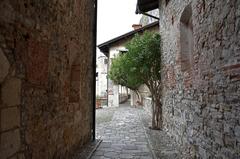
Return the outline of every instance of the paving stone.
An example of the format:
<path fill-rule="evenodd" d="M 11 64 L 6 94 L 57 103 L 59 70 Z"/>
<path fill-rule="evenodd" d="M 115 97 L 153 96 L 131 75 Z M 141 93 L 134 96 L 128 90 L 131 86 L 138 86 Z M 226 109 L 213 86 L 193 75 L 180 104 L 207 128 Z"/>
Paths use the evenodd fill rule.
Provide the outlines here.
<path fill-rule="evenodd" d="M 143 125 L 139 116 L 139 111 L 143 111 L 141 109 L 137 109 L 126 105 L 125 106 L 121 106 L 114 109 L 116 110 L 106 108 L 99 111 L 100 115 L 105 115 L 109 113 L 113 114 L 111 121 L 106 122 L 106 120 L 103 120 L 104 117 L 99 116 L 97 109 L 97 119 L 96 132 L 97 136 L 100 136 L 103 141 L 92 157 L 92 159 L 99 158 L 104 158 L 131 159 L 131 158 L 135 159 L 143 157 L 147 157 L 152 158 L 151 152 L 148 146 L 148 142 L 144 132 Z M 98 117 L 99 117 L 101 121 L 98 121 Z"/>
<path fill-rule="evenodd" d="M 172 158 L 176 159 L 181 158 L 180 156 L 179 149 L 176 145 L 174 141 L 168 136 L 166 132 L 162 131 L 155 130 L 149 129 L 151 123 L 151 119 L 149 115 L 142 109 L 138 109 L 128 106 L 120 105 L 120 107 L 114 109 L 114 110 L 106 108 L 100 110 L 102 115 L 107 114 L 109 110 L 112 114 L 112 120 L 108 122 L 103 122 L 97 121 L 97 125 L 96 130 L 97 136 L 100 136 L 103 141 L 92 157 L 92 159 L 112 158 L 121 159 L 153 159 L 153 155 L 152 152 L 154 152 L 154 156 L 158 159 L 161 158 L 172 159 Z M 99 117 L 98 110 L 97 111 L 97 117 Z M 153 150 L 150 149 L 153 148 Z"/>
<path fill-rule="evenodd" d="M 111 143 L 109 142 L 104 142 L 100 144 L 102 145 L 98 146 L 102 148 L 107 148 L 111 147 Z"/>
<path fill-rule="evenodd" d="M 135 145 L 126 145 L 124 148 L 124 149 L 129 150 L 137 150 L 139 148 Z"/>
<path fill-rule="evenodd" d="M 130 154 L 120 154 L 120 158 L 123 159 L 130 159 L 134 157 Z"/>
<path fill-rule="evenodd" d="M 165 131 L 162 131 L 149 129 L 149 127 L 151 124 L 151 118 L 145 111 L 141 111 L 139 115 L 141 118 L 144 128 L 146 132 L 147 137 L 149 141 L 149 143 L 153 149 L 154 154 L 157 159 L 159 158 L 162 159 L 172 159 L 172 158 L 176 159 L 185 158 L 180 156 L 180 151 L 178 145 L 174 142 L 172 138 L 169 137 Z M 143 148 L 143 152 L 148 150 L 150 148 L 144 149 L 146 148 L 142 145 L 138 145 Z M 139 159 L 141 159 L 145 157 L 148 159 L 148 157 L 146 156 L 144 156 Z"/>
<path fill-rule="evenodd" d="M 104 151 L 97 151 L 96 153 L 95 151 L 95 156 L 103 156 L 104 155 Z"/>
<path fill-rule="evenodd" d="M 116 157 L 120 154 L 117 152 L 108 152 L 104 153 L 105 158 L 106 157 L 111 157 L 109 158 Z"/>

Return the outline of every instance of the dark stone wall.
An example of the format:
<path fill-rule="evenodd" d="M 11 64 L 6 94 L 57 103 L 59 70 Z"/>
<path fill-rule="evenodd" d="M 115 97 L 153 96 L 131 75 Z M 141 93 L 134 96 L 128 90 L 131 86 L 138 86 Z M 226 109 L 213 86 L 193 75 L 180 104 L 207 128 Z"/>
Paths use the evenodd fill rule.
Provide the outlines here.
<path fill-rule="evenodd" d="M 163 41 L 163 83 L 164 87 L 162 100 L 163 104 L 164 126 L 166 131 L 173 137 L 182 148 L 184 158 L 239 158 L 240 142 L 240 45 L 240 0 L 225 1 L 213 0 L 187 0 L 181 1 L 175 0 L 171 0 L 166 6 L 165 1 L 160 1 L 160 30 Z M 193 49 L 192 53 L 183 55 L 181 44 L 181 25 L 180 23 L 182 14 L 186 6 L 190 6 L 192 10 Z M 190 60 L 187 67 L 185 60 Z M 184 71 L 183 67 L 187 68 L 188 72 Z"/>
<path fill-rule="evenodd" d="M 92 49 L 93 31 L 93 1 L 83 0 L 63 0 L 59 1 L 53 0 L 1 0 L 0 5 L 0 87 L 1 91 L 0 96 L 0 123 L 1 141 L 0 153 L 1 159 L 10 158 L 42 159 L 53 158 L 70 158 L 77 148 L 81 148 L 85 144 L 91 140 L 92 111 L 92 79 L 92 58 L 93 54 Z"/>

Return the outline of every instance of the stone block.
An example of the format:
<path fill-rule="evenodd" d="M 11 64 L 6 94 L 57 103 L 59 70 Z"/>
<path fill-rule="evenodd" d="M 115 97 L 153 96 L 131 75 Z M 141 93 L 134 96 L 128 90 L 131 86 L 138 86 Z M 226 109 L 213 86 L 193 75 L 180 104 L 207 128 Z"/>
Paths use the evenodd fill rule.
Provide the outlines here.
<path fill-rule="evenodd" d="M 82 119 L 82 112 L 80 111 L 76 111 L 74 115 L 74 122 L 79 123 Z"/>
<path fill-rule="evenodd" d="M 38 42 L 38 41 L 34 39 L 29 41 L 28 56 L 29 57 L 26 64 L 27 78 L 31 83 L 40 86 L 45 86 L 47 85 L 48 75 L 48 60 L 49 56 L 48 54 L 49 50 L 49 46 L 47 42 Z"/>
<path fill-rule="evenodd" d="M 12 128 L 19 127 L 20 125 L 20 111 L 18 107 L 12 107 L 10 108 L 2 109 L 1 114 L 1 130 L 3 131 L 8 130 Z"/>
<path fill-rule="evenodd" d="M 174 19 L 180 19 L 180 23 L 184 12 L 182 12 L 188 6 L 190 1 L 181 2 L 173 0 L 173 3 L 169 3 L 167 7 L 162 4 L 161 9 L 163 14 L 160 15 L 160 31 L 162 38 L 163 46 L 162 63 L 163 69 L 162 73 L 165 80 L 162 80 L 165 89 L 162 98 L 165 121 L 164 125 L 169 129 L 169 134 L 175 138 L 178 143 L 185 142 L 189 143 L 185 145 L 181 145 L 184 149 L 184 153 L 190 153 L 185 151 L 189 147 L 188 144 L 196 144 L 200 147 L 196 150 L 199 158 L 239 158 L 235 155 L 239 153 L 240 130 L 239 123 L 239 78 L 240 69 L 239 57 L 239 42 L 237 33 L 240 17 L 235 15 L 240 15 L 240 11 L 234 12 L 234 10 L 239 10 L 236 3 L 232 1 L 227 3 L 220 1 L 192 1 L 191 5 L 192 9 L 193 26 L 194 34 L 194 43 L 199 45 L 193 45 L 194 49 L 191 53 L 193 65 L 188 65 L 192 71 L 188 74 L 181 70 L 182 62 L 184 56 L 178 56 L 185 54 L 180 50 L 188 49 L 181 46 L 181 36 L 185 34 L 177 20 L 171 28 L 165 26 L 171 26 L 171 18 L 167 18 L 166 13 L 171 13 L 175 12 Z M 169 89 L 167 86 L 169 82 L 166 79 L 169 73 L 168 66 L 172 63 L 181 66 L 174 70 L 176 77 L 176 88 Z M 193 88 L 189 87 L 189 90 L 184 91 L 184 87 L 188 85 L 192 79 Z M 180 123 L 189 128 L 185 135 L 184 130 L 179 127 Z M 174 116 L 172 119 L 170 115 L 172 109 L 172 104 L 174 107 Z M 194 122 L 190 122 L 190 118 L 188 114 L 192 114 Z M 185 117 L 188 121 L 186 122 L 181 119 Z M 216 8 L 209 8 L 212 4 Z M 188 78 L 189 74 L 192 78 Z"/>
<path fill-rule="evenodd" d="M 234 132 L 236 136 L 236 137 L 240 138 L 240 126 L 236 126 L 234 130 Z"/>
<path fill-rule="evenodd" d="M 226 133 L 230 133 L 231 131 L 231 125 L 225 122 L 223 125 L 223 132 Z"/>
<path fill-rule="evenodd" d="M 0 135 L 0 159 L 11 158 L 25 159 L 18 153 L 23 153 L 28 158 L 40 159 L 55 158 L 70 158 L 76 147 L 80 147 L 90 141 L 91 133 L 91 125 L 92 121 L 91 117 L 92 91 L 92 76 L 90 72 L 92 63 L 92 26 L 93 14 L 85 14 L 88 13 L 93 13 L 93 1 L 81 0 L 75 2 L 65 1 L 58 2 L 48 1 L 43 2 L 31 1 L 21 1 L 15 2 L 7 0 L 0 0 L 0 23 L 1 27 L 0 32 L 1 37 L 0 42 L 1 47 L 0 58 L 0 129 L 4 130 Z M 25 139 L 20 143 L 19 126 L 19 114 L 15 107 L 19 107 L 24 119 L 24 129 L 21 133 Z M 71 83 L 71 67 L 73 60 L 77 60 L 76 65 L 81 64 L 76 69 L 75 75 L 72 81 L 77 83 Z M 75 103 L 69 103 L 70 91 L 73 91 L 73 97 L 77 99 Z M 27 147 L 23 146 L 20 150 L 20 145 L 26 143 Z M 49 12 L 42 8 L 50 8 Z M 78 105 L 78 109 L 76 110 L 74 105 Z M 2 67 L 2 63 L 8 67 Z M 13 127 L 16 131 L 10 131 Z M 70 43 L 74 45 L 69 47 Z M 54 9 L 54 13 L 50 11 Z M 60 14 L 57 13 L 62 10 Z"/>
<path fill-rule="evenodd" d="M 12 155 L 18 151 L 19 151 L 20 147 L 20 133 L 19 129 L 17 129 L 12 131 L 6 132 L 1 134 L 1 138 L 0 143 L 1 141 L 0 148 L 0 153 L 1 159 L 5 159 Z"/>
<path fill-rule="evenodd" d="M 234 148 L 236 144 L 236 141 L 234 137 L 229 135 L 224 135 L 224 144 L 226 147 L 230 147 Z"/>
<path fill-rule="evenodd" d="M 7 81 L 6 81 L 2 87 L 1 94 L 2 92 L 2 99 L 3 103 L 7 105 L 8 106 L 13 106 L 20 105 L 21 99 L 20 97 L 21 93 L 21 80 L 16 78 L 12 78 Z"/>
<path fill-rule="evenodd" d="M 3 81 L 5 78 L 7 76 L 10 65 L 6 57 L 1 49 L 0 50 L 0 83 L 3 82 Z"/>
<path fill-rule="evenodd" d="M 22 154 L 18 154 L 18 159 L 25 159 L 24 153 L 20 153 Z"/>
<path fill-rule="evenodd" d="M 10 5 L 8 1 L 4 0 L 5 1 L 1 1 L 0 4 L 0 10 L 2 11 L 0 15 L 0 21 L 3 22 L 8 23 L 12 23 L 14 21 L 15 17 L 16 14 L 15 14 L 13 9 L 11 5 Z"/>

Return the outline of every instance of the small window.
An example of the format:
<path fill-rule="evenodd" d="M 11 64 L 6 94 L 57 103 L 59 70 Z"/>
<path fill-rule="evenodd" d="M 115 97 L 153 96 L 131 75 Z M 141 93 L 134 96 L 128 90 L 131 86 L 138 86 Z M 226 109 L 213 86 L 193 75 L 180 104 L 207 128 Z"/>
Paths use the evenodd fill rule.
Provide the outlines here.
<path fill-rule="evenodd" d="M 182 71 L 188 71 L 188 70 L 192 64 L 193 43 L 193 33 L 192 16 L 192 12 L 191 5 L 188 5 L 183 12 L 181 17 L 180 32 L 181 53 Z"/>
<path fill-rule="evenodd" d="M 184 10 L 181 17 L 180 22 L 181 22 L 180 27 L 180 42 L 181 50 L 180 54 L 181 58 L 181 70 L 183 74 L 184 84 L 184 85 L 186 89 L 192 86 L 192 81 L 193 75 L 192 71 L 193 65 L 193 49 L 194 43 L 193 32 L 192 15 L 192 11 L 191 4 L 189 4 Z"/>

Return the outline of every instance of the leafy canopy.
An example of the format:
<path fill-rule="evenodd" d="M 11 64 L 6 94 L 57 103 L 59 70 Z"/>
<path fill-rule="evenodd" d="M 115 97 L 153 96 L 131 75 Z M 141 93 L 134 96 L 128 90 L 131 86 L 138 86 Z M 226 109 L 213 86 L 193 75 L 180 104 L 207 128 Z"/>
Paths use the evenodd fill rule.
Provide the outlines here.
<path fill-rule="evenodd" d="M 120 54 L 117 58 L 113 59 L 112 64 L 110 68 L 109 74 L 109 78 L 116 84 L 122 85 L 134 90 L 136 90 L 141 84 L 145 84 L 149 87 L 153 84 L 160 80 L 161 74 L 160 75 L 161 63 L 161 59 L 160 54 L 161 56 L 160 43 L 160 36 L 158 33 L 146 32 L 142 35 L 136 35 L 126 46 L 128 52 L 124 54 Z"/>

